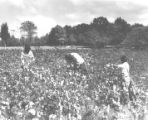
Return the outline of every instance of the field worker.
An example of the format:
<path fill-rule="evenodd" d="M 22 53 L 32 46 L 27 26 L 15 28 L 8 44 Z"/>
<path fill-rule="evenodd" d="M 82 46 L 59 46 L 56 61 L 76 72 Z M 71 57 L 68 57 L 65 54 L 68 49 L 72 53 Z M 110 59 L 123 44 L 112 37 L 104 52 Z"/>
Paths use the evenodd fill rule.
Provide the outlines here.
<path fill-rule="evenodd" d="M 129 70 L 130 72 L 130 67 L 128 63 L 127 57 L 124 55 L 122 57 L 121 55 L 120 61 L 121 59 L 121 64 L 118 64 L 117 67 L 120 68 L 121 68 L 121 70 L 123 78 L 125 81 L 127 88 L 130 84 L 130 75 Z"/>
<path fill-rule="evenodd" d="M 30 64 L 35 61 L 35 59 L 32 51 L 30 47 L 30 45 L 26 44 L 25 43 L 24 49 L 21 54 L 21 58 L 22 66 L 20 67 L 25 68 L 29 68 Z"/>
<path fill-rule="evenodd" d="M 131 100 L 135 100 L 136 98 L 134 91 L 133 81 L 131 80 L 130 75 L 130 68 L 127 57 L 124 55 L 122 56 L 121 57 L 121 64 L 117 65 L 118 68 L 121 68 L 122 76 L 124 80 L 125 84 L 125 88 L 123 88 L 127 90 L 125 91 L 128 91 L 129 95 L 129 99 Z"/>
<path fill-rule="evenodd" d="M 84 59 L 81 57 L 83 56 L 81 56 L 77 53 L 69 53 L 65 55 L 65 59 L 66 61 L 70 66 L 70 67 L 74 68 L 75 71 L 78 70 L 82 69 L 81 70 L 83 69 L 84 70 L 86 70 L 85 63 Z"/>

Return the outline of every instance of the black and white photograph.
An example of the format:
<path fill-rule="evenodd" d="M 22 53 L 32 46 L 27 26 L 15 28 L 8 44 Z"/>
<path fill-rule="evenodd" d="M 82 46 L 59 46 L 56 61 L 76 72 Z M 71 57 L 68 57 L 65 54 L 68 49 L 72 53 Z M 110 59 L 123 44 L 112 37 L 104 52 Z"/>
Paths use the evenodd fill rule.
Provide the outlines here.
<path fill-rule="evenodd" d="M 0 120 L 148 120 L 148 0 L 0 0 Z"/>

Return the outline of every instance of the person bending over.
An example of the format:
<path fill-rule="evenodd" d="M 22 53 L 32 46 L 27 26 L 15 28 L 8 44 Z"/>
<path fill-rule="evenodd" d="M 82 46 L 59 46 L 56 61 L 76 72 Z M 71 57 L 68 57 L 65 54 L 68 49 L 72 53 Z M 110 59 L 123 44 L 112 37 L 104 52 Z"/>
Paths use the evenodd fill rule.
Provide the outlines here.
<path fill-rule="evenodd" d="M 75 71 L 79 71 L 79 70 L 87 72 L 86 71 L 85 61 L 82 56 L 77 53 L 72 53 L 74 52 L 70 53 L 69 53 L 65 55 L 65 59 L 68 64 L 70 67 L 71 68 Z"/>

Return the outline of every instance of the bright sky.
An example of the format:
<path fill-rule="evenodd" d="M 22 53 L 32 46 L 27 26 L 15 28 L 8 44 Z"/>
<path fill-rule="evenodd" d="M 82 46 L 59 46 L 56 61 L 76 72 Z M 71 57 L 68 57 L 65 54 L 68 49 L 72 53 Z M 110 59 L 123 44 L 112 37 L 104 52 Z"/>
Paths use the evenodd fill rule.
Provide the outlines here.
<path fill-rule="evenodd" d="M 67 25 L 75 25 L 81 23 L 89 23 L 96 17 L 103 16 L 107 18 L 110 22 L 113 22 L 117 17 L 121 17 L 131 24 L 136 23 L 141 23 L 145 25 L 148 25 L 148 0 L 0 0 L 0 25 L 5 22 L 7 22 L 9 29 L 10 32 L 14 31 L 15 35 L 19 36 L 19 28 L 22 22 L 29 20 L 30 21 L 34 22 L 38 29 L 37 31 L 39 36 L 45 35 L 45 34 L 50 32 L 51 28 L 58 24 L 62 26 Z"/>

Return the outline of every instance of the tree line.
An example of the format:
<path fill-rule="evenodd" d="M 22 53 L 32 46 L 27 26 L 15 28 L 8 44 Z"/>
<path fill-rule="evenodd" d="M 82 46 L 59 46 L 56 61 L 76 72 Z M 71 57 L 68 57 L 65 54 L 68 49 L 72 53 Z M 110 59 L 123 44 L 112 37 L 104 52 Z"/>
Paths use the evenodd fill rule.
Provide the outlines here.
<path fill-rule="evenodd" d="M 0 45 L 3 46 L 19 46 L 25 44 L 32 44 L 32 41 L 36 38 L 35 36 L 37 28 L 33 22 L 29 21 L 24 21 L 26 22 L 21 23 L 20 30 L 21 34 L 21 38 L 20 39 L 16 38 L 15 37 L 14 35 L 10 35 L 7 23 L 3 23 L 1 26 L 0 36 L 1 38 Z"/>
<path fill-rule="evenodd" d="M 11 46 L 15 45 L 21 45 L 25 43 L 29 43 L 29 44 L 41 46 L 44 45 L 54 46 L 61 45 L 79 45 L 83 46 L 99 48 L 102 47 L 109 45 L 116 45 L 137 46 L 135 47 L 146 45 L 148 44 L 148 27 L 143 25 L 143 24 L 136 23 L 132 25 L 127 22 L 127 21 L 120 17 L 116 18 L 114 22 L 109 22 L 107 18 L 102 16 L 100 17 L 95 18 L 88 24 L 84 23 L 80 24 L 74 26 L 66 25 L 63 27 L 59 25 L 57 25 L 51 29 L 51 31 L 45 35 L 41 37 L 36 37 L 36 32 L 37 28 L 34 23 L 30 21 L 26 21 L 21 24 L 20 31 L 24 33 L 20 39 L 16 39 L 15 36 L 10 36 L 9 32 L 8 31 L 8 27 L 7 23 L 2 24 L 1 29 L 1 37 L 3 45 Z"/>

